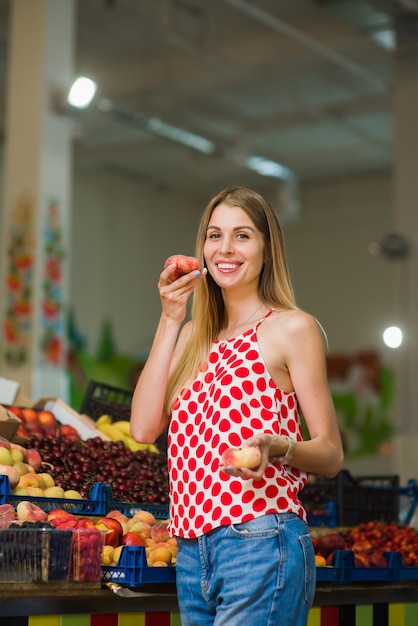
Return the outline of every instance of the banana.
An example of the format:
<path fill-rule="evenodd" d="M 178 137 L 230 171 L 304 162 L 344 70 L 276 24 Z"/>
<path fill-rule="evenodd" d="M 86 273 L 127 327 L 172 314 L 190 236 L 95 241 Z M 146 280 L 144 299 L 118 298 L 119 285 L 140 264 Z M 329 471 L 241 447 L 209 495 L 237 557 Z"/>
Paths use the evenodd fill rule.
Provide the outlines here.
<path fill-rule="evenodd" d="M 107 414 L 104 414 L 100 416 L 96 422 L 96 427 L 99 428 L 100 428 L 100 426 L 105 424 L 106 425 L 112 424 L 113 421 L 111 416 Z"/>
<path fill-rule="evenodd" d="M 118 429 L 124 434 L 130 436 L 130 421 L 128 420 L 119 420 L 114 422 L 114 426 Z"/>
<path fill-rule="evenodd" d="M 99 430 L 114 442 L 123 441 L 126 446 L 130 451 L 135 452 L 139 450 L 147 450 L 155 453 L 159 453 L 158 447 L 153 444 L 146 444 L 138 442 L 130 435 L 130 422 L 127 420 L 122 420 L 113 422 L 111 416 L 107 415 L 103 415 L 97 420 L 96 425 Z"/>
<path fill-rule="evenodd" d="M 116 442 L 122 440 L 125 444 L 125 435 L 119 430 L 112 424 L 109 424 L 105 423 L 98 426 L 99 430 L 109 437 L 112 441 Z"/>

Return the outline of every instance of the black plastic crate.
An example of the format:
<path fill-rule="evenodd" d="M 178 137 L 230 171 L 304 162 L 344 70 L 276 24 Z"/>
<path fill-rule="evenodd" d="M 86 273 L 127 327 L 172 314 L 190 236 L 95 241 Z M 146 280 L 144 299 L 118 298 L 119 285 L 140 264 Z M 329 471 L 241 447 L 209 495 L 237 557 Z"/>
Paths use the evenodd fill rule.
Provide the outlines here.
<path fill-rule="evenodd" d="M 399 520 L 399 502 L 400 496 L 399 477 L 395 475 L 387 476 L 361 476 L 353 477 L 348 470 L 341 470 L 335 478 L 327 478 L 315 475 L 311 475 L 306 486 L 300 493 L 300 499 L 308 513 L 308 523 L 313 526 L 321 525 L 328 526 L 354 526 L 361 522 L 377 520 L 387 523 Z"/>
<path fill-rule="evenodd" d="M 79 412 L 88 416 L 95 420 L 104 414 L 108 414 L 116 421 L 130 419 L 133 392 L 95 381 L 90 381 L 81 405 Z"/>
<path fill-rule="evenodd" d="M 377 520 L 387 523 L 397 522 L 399 518 L 399 476 L 395 475 L 383 476 L 364 476 L 352 477 L 348 471 L 344 470 L 338 474 L 337 486 L 338 490 L 337 505 L 338 525 L 343 526 L 354 526 L 362 522 Z"/>
<path fill-rule="evenodd" d="M 97 421 L 102 415 L 107 414 L 111 416 L 114 421 L 125 420 L 130 420 L 133 391 L 123 389 L 110 385 L 95 381 L 90 381 L 78 413 L 86 415 Z M 167 448 L 167 434 L 163 433 L 155 443 L 162 454 L 166 454 Z"/>

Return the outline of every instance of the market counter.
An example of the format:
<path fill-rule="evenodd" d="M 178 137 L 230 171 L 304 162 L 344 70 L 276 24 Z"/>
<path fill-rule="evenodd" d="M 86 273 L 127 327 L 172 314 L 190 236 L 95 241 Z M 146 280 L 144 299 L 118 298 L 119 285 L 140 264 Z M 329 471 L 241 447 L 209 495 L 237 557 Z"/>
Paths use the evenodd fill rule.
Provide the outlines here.
<path fill-rule="evenodd" d="M 174 584 L 158 585 L 149 585 L 146 590 L 132 593 L 128 591 L 128 597 L 122 597 L 107 587 L 103 587 L 98 583 L 32 583 L 28 584 L 2 583 L 0 587 L 0 621 L 3 626 L 17 626 L 21 624 L 31 624 L 31 616 L 74 615 L 88 614 L 92 616 L 102 616 L 88 623 L 103 624 L 114 624 L 129 623 L 122 616 L 128 614 L 143 614 L 147 617 L 141 622 L 147 626 L 173 626 L 179 624 L 177 598 Z M 335 626 L 398 626 L 415 626 L 418 622 L 418 580 L 393 583 L 381 582 L 338 584 L 318 582 L 315 596 L 314 607 L 321 607 L 320 616 L 318 608 L 312 609 L 308 625 Z M 390 605 L 409 605 L 412 609 L 407 618 L 390 620 Z M 359 618 L 358 607 L 369 605 L 370 622 Z M 114 620 L 105 619 L 105 615 L 114 616 Z M 33 623 L 41 623 L 33 617 Z"/>

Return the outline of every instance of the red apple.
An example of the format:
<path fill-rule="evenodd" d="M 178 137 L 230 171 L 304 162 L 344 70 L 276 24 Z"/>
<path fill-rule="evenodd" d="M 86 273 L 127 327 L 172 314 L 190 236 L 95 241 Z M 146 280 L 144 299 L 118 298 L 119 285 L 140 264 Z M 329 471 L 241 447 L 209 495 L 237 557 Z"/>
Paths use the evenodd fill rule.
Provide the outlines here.
<path fill-rule="evenodd" d="M 175 280 L 184 275 L 196 270 L 199 270 L 199 264 L 198 260 L 194 257 L 177 254 L 169 257 L 166 261 L 164 265 L 165 270 L 169 265 L 176 265 L 176 269 L 173 269 L 171 276 L 171 280 Z"/>

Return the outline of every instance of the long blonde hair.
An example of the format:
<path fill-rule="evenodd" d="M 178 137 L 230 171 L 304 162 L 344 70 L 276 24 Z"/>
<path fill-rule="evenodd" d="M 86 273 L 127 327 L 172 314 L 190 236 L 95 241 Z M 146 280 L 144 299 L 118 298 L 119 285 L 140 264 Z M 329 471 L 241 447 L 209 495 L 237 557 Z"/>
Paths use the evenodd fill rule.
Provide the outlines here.
<path fill-rule="evenodd" d="M 282 229 L 276 214 L 269 201 L 259 191 L 246 187 L 240 186 L 225 189 L 212 198 L 203 213 L 201 218 L 196 241 L 195 255 L 199 262 L 200 267 L 204 267 L 204 258 L 203 254 L 207 231 L 211 216 L 215 208 L 222 203 L 240 208 L 246 213 L 263 237 L 264 243 L 264 264 L 259 280 L 259 298 L 267 307 L 278 307 L 295 310 L 296 306 L 285 250 L 285 245 Z M 179 362 L 168 383 L 165 404 L 166 410 L 170 413 L 171 406 L 181 389 L 196 376 L 200 368 L 206 361 L 213 341 L 226 326 L 228 321 L 221 290 L 209 274 L 199 282 L 194 293 L 191 315 L 192 321 L 191 333 Z"/>

